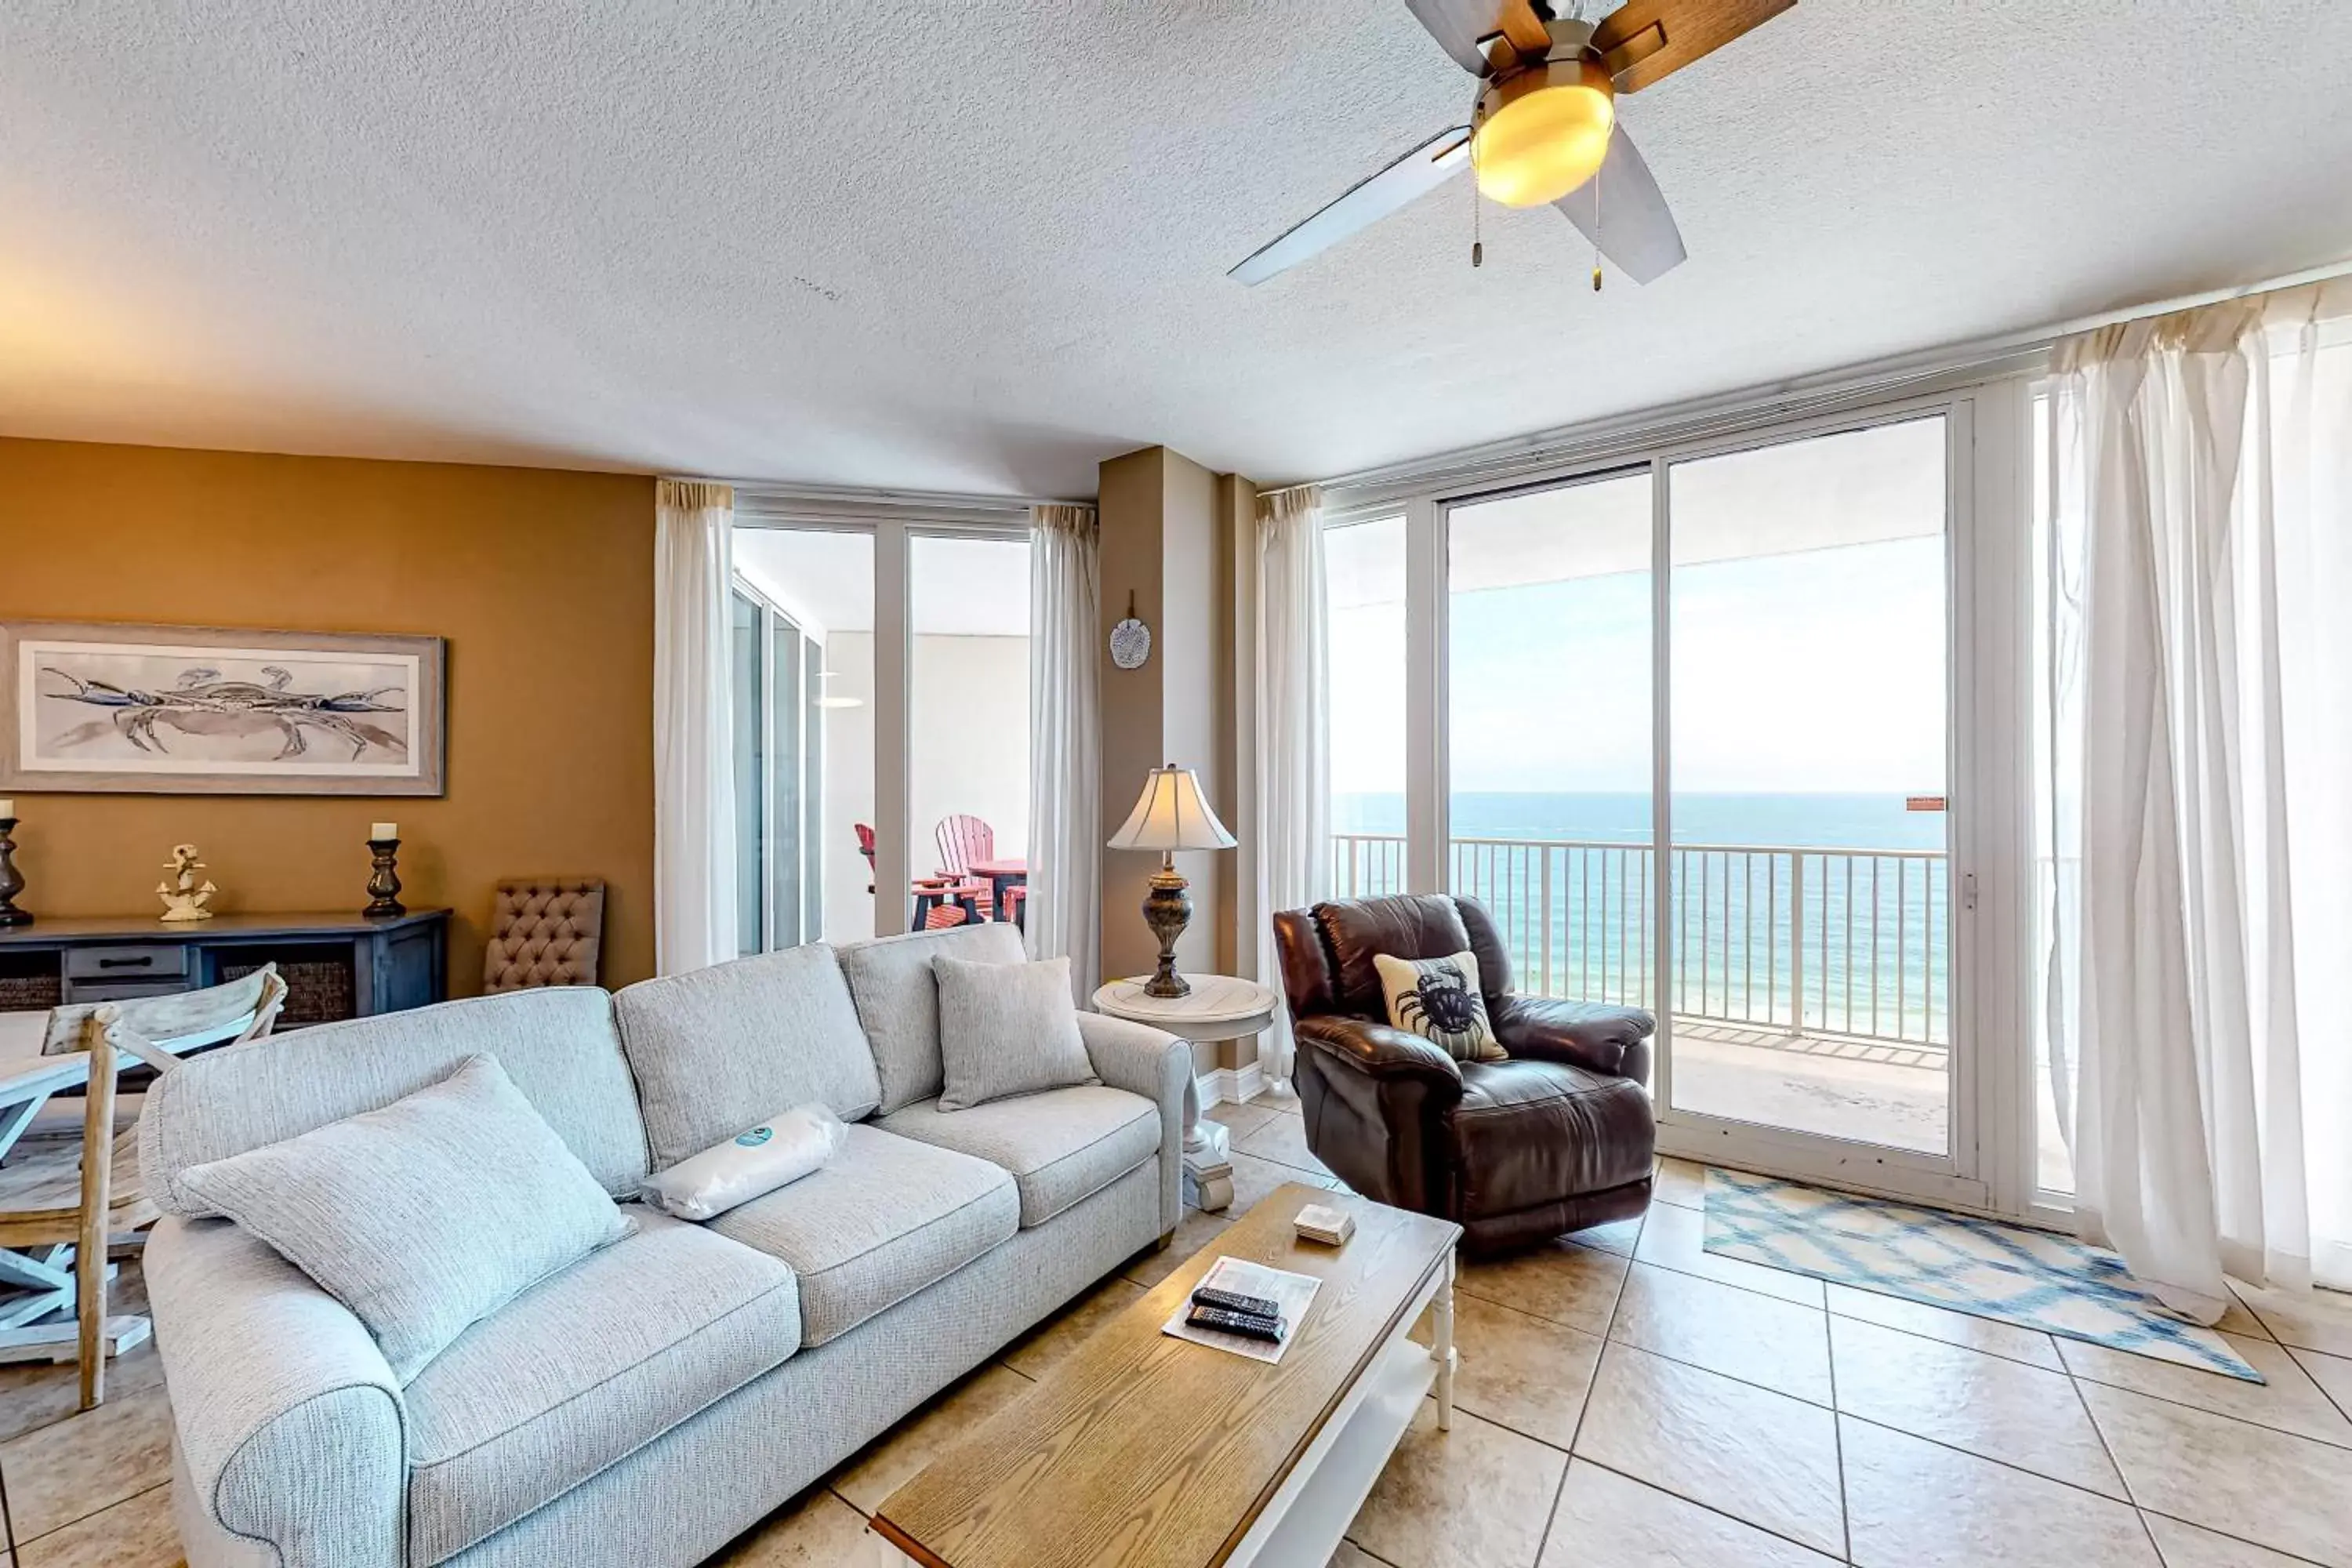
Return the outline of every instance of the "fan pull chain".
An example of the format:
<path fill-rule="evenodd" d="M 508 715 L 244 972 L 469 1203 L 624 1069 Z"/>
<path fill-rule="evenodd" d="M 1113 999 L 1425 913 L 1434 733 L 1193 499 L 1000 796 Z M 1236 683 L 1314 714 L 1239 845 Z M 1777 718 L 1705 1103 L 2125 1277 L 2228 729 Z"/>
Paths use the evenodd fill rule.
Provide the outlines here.
<path fill-rule="evenodd" d="M 1591 278 L 1592 290 L 1597 293 L 1602 290 L 1603 277 L 1601 262 L 1601 253 L 1599 237 L 1601 230 L 1601 171 L 1596 171 L 1592 180 L 1595 195 L 1594 253 Z"/>
<path fill-rule="evenodd" d="M 1483 267 L 1483 245 L 1481 230 L 1481 203 L 1477 177 L 1477 151 L 1476 132 L 1478 128 L 1477 115 L 1474 112 L 1474 121 L 1469 149 L 1473 175 L 1470 184 L 1473 213 L 1474 243 L 1471 255 L 1474 269 Z"/>

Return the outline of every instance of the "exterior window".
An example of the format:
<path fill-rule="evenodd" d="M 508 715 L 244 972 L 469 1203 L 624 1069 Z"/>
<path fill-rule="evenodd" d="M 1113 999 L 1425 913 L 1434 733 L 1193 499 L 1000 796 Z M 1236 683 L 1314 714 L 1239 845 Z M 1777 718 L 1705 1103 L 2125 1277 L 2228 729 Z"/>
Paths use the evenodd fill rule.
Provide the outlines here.
<path fill-rule="evenodd" d="M 1330 880 L 1335 896 L 1355 898 L 1403 890 L 1407 752 L 1402 705 L 1407 676 L 1405 633 L 1406 531 L 1402 515 L 1327 528 L 1324 540 L 1330 736 L 1328 826 L 1332 836 Z"/>

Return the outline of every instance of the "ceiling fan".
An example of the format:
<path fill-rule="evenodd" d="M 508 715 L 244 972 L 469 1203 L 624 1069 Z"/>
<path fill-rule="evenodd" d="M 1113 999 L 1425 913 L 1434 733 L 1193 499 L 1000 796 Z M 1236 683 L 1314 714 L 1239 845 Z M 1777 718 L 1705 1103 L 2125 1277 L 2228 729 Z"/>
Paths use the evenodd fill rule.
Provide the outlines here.
<path fill-rule="evenodd" d="M 1228 275 L 1252 286 L 1293 267 L 1412 202 L 1465 169 L 1474 169 L 1480 195 L 1511 206 L 1557 205 L 1608 260 L 1643 284 L 1683 262 L 1687 252 L 1652 174 L 1615 114 L 1615 96 L 1638 91 L 1789 9 L 1796 0 L 1631 0 L 1596 24 L 1556 18 L 1547 0 L 1404 0 L 1415 17 L 1457 63 L 1481 79 L 1469 124 L 1449 128 L 1359 184 L 1232 268 Z"/>

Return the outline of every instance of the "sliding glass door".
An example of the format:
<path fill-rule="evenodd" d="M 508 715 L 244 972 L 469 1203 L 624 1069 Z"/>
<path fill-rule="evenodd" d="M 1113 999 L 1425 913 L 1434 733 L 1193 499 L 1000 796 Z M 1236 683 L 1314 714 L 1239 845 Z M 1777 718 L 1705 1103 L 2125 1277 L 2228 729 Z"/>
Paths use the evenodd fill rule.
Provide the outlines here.
<path fill-rule="evenodd" d="M 908 540 L 911 642 L 909 662 L 909 793 L 915 874 L 972 873 L 974 867 L 1024 865 L 1028 844 L 1029 710 L 1029 543 L 1026 538 L 914 535 Z M 974 879 L 987 886 L 982 912 L 1009 919 L 1020 914 L 1020 883 L 982 872 Z M 1012 907 L 999 911 L 993 902 L 1000 879 Z"/>
<path fill-rule="evenodd" d="M 734 698 L 739 870 L 739 942 L 746 952 L 872 935 L 876 927 L 873 879 L 860 832 L 874 820 L 874 682 L 873 539 L 863 533 L 810 530 L 740 530 L 736 542 L 738 653 Z M 747 619 L 765 630 L 764 642 L 750 640 Z"/>
<path fill-rule="evenodd" d="M 1655 994 L 1650 921 L 1654 903 L 1652 479 L 1647 468 L 1453 507 L 1448 515 L 1449 891 L 1480 900 L 1496 919 L 1517 967 L 1518 987 L 1535 994 L 1651 1007 Z"/>
<path fill-rule="evenodd" d="M 1408 509 L 1440 584 L 1405 615 L 1415 668 L 1439 662 L 1433 761 L 1409 786 L 1432 800 L 1436 856 L 1399 830 L 1391 850 L 1335 827 L 1335 864 L 1423 867 L 1404 880 L 1478 899 L 1496 919 L 1521 992 L 1650 1008 L 1659 1017 L 1654 1096 L 1666 1150 L 1956 1201 L 1983 1203 L 1966 951 L 1973 878 L 1965 872 L 1970 758 L 1959 723 L 1971 670 L 1963 637 L 1971 405 L 1958 397 L 1849 422 L 1657 449 L 1625 466 Z"/>
<path fill-rule="evenodd" d="M 1671 463 L 1665 470 L 1670 567 L 1667 710 L 1671 713 L 1667 901 L 1663 912 L 1672 1038 L 1665 1079 L 1668 1110 L 1708 1121 L 1946 1159 L 1952 1151 L 1951 928 L 1947 418 L 1937 415 Z"/>
<path fill-rule="evenodd" d="M 769 522 L 737 528 L 734 715 L 740 944 L 745 952 L 904 931 L 922 921 L 1024 918 L 1028 842 L 1029 544 L 1026 529 L 877 524 L 793 527 Z"/>

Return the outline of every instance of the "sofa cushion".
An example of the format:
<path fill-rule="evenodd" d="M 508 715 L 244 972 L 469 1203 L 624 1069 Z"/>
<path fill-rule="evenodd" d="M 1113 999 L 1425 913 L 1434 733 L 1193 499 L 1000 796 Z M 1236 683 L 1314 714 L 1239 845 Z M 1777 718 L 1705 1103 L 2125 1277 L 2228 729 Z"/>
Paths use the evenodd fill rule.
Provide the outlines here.
<path fill-rule="evenodd" d="M 406 1384 L 458 1335 L 541 1280 L 629 1234 L 630 1222 L 488 1056 L 477 1056 L 443 1080 L 384 1107 L 180 1173 L 189 1190 L 264 1240 L 352 1310 L 375 1337 L 395 1377 Z"/>
<path fill-rule="evenodd" d="M 439 1563 L 562 1493 L 790 1357 L 800 1344 L 796 1283 L 790 1269 L 772 1257 L 651 1211 L 639 1211 L 638 1232 L 537 1286 L 457 1340 L 408 1386 L 412 1561 Z"/>
<path fill-rule="evenodd" d="M 1654 1136 L 1652 1103 L 1638 1080 L 1601 1074 L 1564 1063 L 1515 1059 L 1494 1063 L 1462 1062 L 1462 1098 L 1450 1112 L 1461 1219 L 1486 1218 L 1644 1180 L 1650 1175 Z"/>
<path fill-rule="evenodd" d="M 1018 964 L 971 963 L 942 955 L 935 960 L 945 1083 L 937 1101 L 942 1110 L 960 1111 L 996 1100 L 1097 1081 L 1071 998 L 1071 963 L 1066 956 Z"/>
<path fill-rule="evenodd" d="M 733 1137 L 788 1107 L 819 1100 L 849 1122 L 874 1111 L 882 1093 L 875 1062 L 834 951 L 816 942 L 628 986 L 614 998 L 621 1037 L 641 1095 L 653 1168 L 657 1171 Z"/>
<path fill-rule="evenodd" d="M 1039 1226 L 1159 1154 L 1161 1134 L 1160 1110 L 1150 1101 L 1118 1089 L 1087 1086 L 1055 1089 L 950 1112 L 941 1111 L 936 1100 L 908 1108 L 876 1123 L 884 1131 L 984 1160 L 1011 1173 L 1018 1188 L 1021 1226 Z"/>
<path fill-rule="evenodd" d="M 187 1058 L 152 1084 L 141 1124 L 141 1166 L 149 1192 L 167 1211 L 191 1219 L 217 1215 L 178 1180 L 183 1169 L 262 1146 L 383 1106 L 446 1078 L 468 1056 L 493 1053 L 512 1083 L 610 1194 L 633 1197 L 646 1173 L 645 1125 L 614 1021 L 613 997 L 591 986 L 529 990 L 303 1028 Z"/>
<path fill-rule="evenodd" d="M 877 1066 L 882 1088 L 879 1110 L 886 1115 L 941 1093 L 943 1076 L 937 992 L 931 960 L 941 954 L 971 962 L 1021 964 L 1026 958 L 1019 928 L 1002 921 L 987 921 L 846 943 L 838 949 L 838 957 Z"/>
<path fill-rule="evenodd" d="M 780 1259 L 798 1277 L 803 1344 L 818 1346 L 944 1278 L 1017 1232 L 1020 1196 L 1009 1173 L 980 1159 L 861 1125 L 852 1125 L 842 1151 L 824 1170 L 716 1217 L 707 1228 Z"/>

